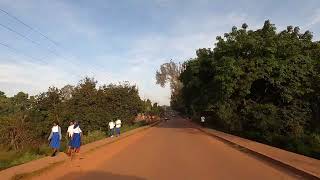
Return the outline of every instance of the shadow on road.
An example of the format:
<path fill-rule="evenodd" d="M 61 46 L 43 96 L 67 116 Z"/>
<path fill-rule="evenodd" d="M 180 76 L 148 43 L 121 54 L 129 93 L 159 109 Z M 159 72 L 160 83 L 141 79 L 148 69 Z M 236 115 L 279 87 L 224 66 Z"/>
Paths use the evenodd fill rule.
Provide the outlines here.
<path fill-rule="evenodd" d="M 189 120 L 188 120 L 178 117 L 174 118 L 173 118 L 167 121 L 164 121 L 159 124 L 155 126 L 154 127 L 154 128 L 158 128 L 163 129 L 161 128 L 168 129 L 174 129 L 173 131 L 182 133 L 195 134 L 205 134 L 199 130 L 196 124 L 193 123 Z"/>
<path fill-rule="evenodd" d="M 170 128 L 174 129 L 172 131 L 187 134 L 201 135 L 205 135 L 213 138 L 227 145 L 232 148 L 245 154 L 250 157 L 263 162 L 271 167 L 287 173 L 289 175 L 297 179 L 303 179 L 305 175 L 298 172 L 298 173 L 294 170 L 282 164 L 275 160 L 271 160 L 270 158 L 267 158 L 259 153 L 256 152 L 242 147 L 239 145 L 231 142 L 225 139 L 215 135 L 199 130 L 201 126 L 189 120 L 179 117 L 175 118 L 173 118 L 167 121 L 168 122 L 163 122 L 156 126 L 154 127 L 157 128 L 163 128 L 165 129 Z M 253 141 L 246 139 L 241 140 L 247 142 L 249 143 Z"/>
<path fill-rule="evenodd" d="M 118 180 L 146 180 L 143 178 L 132 176 L 122 175 L 110 173 L 109 172 L 97 171 L 89 171 L 91 172 L 78 173 L 76 172 L 70 173 L 57 180 L 64 180 L 68 179 L 73 180 L 89 180 L 87 179 L 96 180 L 103 180 L 107 179 Z"/>
<path fill-rule="evenodd" d="M 155 126 L 155 127 L 160 128 L 194 128 L 195 126 L 190 121 L 179 117 L 180 118 L 173 118 L 167 121 L 163 121 L 163 122 Z"/>

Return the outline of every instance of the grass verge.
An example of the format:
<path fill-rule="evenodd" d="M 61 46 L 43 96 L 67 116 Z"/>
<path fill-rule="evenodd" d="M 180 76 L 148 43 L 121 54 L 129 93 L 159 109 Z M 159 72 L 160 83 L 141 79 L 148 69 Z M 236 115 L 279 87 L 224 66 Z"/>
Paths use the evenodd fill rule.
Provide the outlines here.
<path fill-rule="evenodd" d="M 53 163 L 46 167 L 30 173 L 26 173 L 18 174 L 12 177 L 12 180 L 26 180 L 30 179 L 35 176 L 39 175 L 45 171 L 49 170 L 65 162 L 66 161 L 59 161 L 61 162 L 57 162 Z"/>
<path fill-rule="evenodd" d="M 51 151 L 52 151 L 48 144 L 42 144 L 42 145 L 36 148 L 34 148 L 26 150 L 20 152 L 16 151 L 9 151 L 4 149 L 0 149 L 0 171 L 14 166 L 26 163 L 30 161 L 34 160 L 50 155 Z M 103 139 L 107 137 L 107 132 L 96 130 L 94 131 L 88 133 L 88 134 L 84 135 L 82 140 L 83 144 L 87 144 L 96 141 Z M 121 133 L 123 133 L 143 126 L 147 125 L 147 123 L 142 121 L 143 122 L 138 122 L 132 125 L 130 125 L 124 124 L 122 128 L 121 129 Z M 63 138 L 61 144 L 60 152 L 61 151 L 62 152 L 66 151 L 67 147 L 67 140 Z"/>

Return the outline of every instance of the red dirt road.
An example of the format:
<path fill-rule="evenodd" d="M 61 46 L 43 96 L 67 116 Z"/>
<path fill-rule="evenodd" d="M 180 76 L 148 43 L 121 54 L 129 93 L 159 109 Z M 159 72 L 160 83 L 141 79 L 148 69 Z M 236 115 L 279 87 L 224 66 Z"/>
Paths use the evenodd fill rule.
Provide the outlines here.
<path fill-rule="evenodd" d="M 111 144 L 105 146 L 88 154 L 80 154 L 75 160 L 71 160 L 36 177 L 33 179 L 58 179 L 62 180 L 69 179 L 85 180 L 104 179 L 127 180 L 143 180 L 147 179 L 156 180 L 156 179 L 163 180 L 169 179 L 178 180 L 207 180 L 219 179 L 223 180 L 232 179 L 256 180 L 295 179 L 299 178 L 278 167 L 239 151 L 220 141 L 212 137 L 206 135 L 193 127 L 193 125 L 187 121 L 182 119 L 174 119 L 142 132 L 133 135 Z"/>

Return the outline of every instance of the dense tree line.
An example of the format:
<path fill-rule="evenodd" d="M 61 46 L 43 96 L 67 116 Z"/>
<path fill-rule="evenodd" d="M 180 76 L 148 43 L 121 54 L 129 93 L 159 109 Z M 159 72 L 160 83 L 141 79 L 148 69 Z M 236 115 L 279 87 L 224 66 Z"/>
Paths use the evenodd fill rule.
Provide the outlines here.
<path fill-rule="evenodd" d="M 213 49 L 197 49 L 196 57 L 187 61 L 183 64 L 184 68 L 179 77 L 182 86 L 171 101 L 171 105 L 179 111 L 192 116 L 206 115 L 210 124 L 216 128 L 239 135 L 289 150 L 318 158 L 320 158 L 320 62 L 320 42 L 312 41 L 312 33 L 308 31 L 301 33 L 298 27 L 288 26 L 286 30 L 276 32 L 276 27 L 270 21 L 266 21 L 261 29 L 249 30 L 247 25 L 243 24 L 241 28 L 233 27 L 232 31 L 216 38 L 217 41 Z"/>
<path fill-rule="evenodd" d="M 163 108 L 156 104 L 152 104 L 150 100 L 142 100 L 139 96 L 137 87 L 126 82 L 118 84 L 110 84 L 97 87 L 97 82 L 93 79 L 89 78 L 85 78 L 75 86 L 68 85 L 60 89 L 51 86 L 48 91 L 35 96 L 28 96 L 28 94 L 21 92 L 12 97 L 8 97 L 2 92 L 0 92 L 0 146 L 11 149 L 18 150 L 22 150 L 33 146 L 37 146 L 45 141 L 47 137 L 53 122 L 56 121 L 61 125 L 63 131 L 65 131 L 70 121 L 79 121 L 82 128 L 85 134 L 95 130 L 107 131 L 108 121 L 120 118 L 124 124 L 131 124 L 138 113 L 147 112 L 154 115 L 159 115 Z M 151 105 L 147 109 L 145 104 Z"/>
<path fill-rule="evenodd" d="M 155 115 L 161 117 L 163 117 L 165 113 L 165 107 L 163 106 L 158 105 L 158 103 L 153 103 L 152 105 L 152 103 L 149 99 L 145 99 L 147 100 L 144 100 L 143 105 L 143 109 L 142 114 L 147 115 Z"/>

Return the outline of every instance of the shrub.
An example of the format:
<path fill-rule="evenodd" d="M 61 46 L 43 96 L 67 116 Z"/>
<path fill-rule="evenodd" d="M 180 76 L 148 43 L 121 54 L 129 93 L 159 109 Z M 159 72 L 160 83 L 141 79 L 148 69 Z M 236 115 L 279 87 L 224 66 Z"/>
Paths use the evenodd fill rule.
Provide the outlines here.
<path fill-rule="evenodd" d="M 37 150 L 37 154 L 42 155 L 50 155 L 51 152 L 52 154 L 52 151 L 49 145 L 47 144 L 43 144 L 39 146 Z"/>
<path fill-rule="evenodd" d="M 133 126 L 138 126 L 139 127 L 143 126 L 148 125 L 148 122 L 145 120 L 141 120 L 143 121 L 140 121 L 134 124 Z"/>
<path fill-rule="evenodd" d="M 82 143 L 84 144 L 88 144 L 88 143 L 96 141 L 102 139 L 106 137 L 106 133 L 100 130 L 96 130 L 92 131 L 89 131 L 87 135 L 83 135 L 82 139 Z"/>
<path fill-rule="evenodd" d="M 25 163 L 33 160 L 36 159 L 43 157 L 43 155 L 39 155 L 32 152 L 26 152 L 24 153 L 18 158 L 14 160 L 10 163 L 10 166 L 12 166 Z"/>
<path fill-rule="evenodd" d="M 248 30 L 245 23 L 240 30 L 234 26 L 230 32 L 225 33 L 224 37 L 218 36 L 214 49 L 204 48 L 196 50 L 196 57 L 185 62 L 179 79 L 183 85 L 179 92 L 175 93 L 171 100 L 182 99 L 178 104 L 171 104 L 173 109 L 198 115 L 208 111 L 212 112 L 217 120 L 207 122 L 223 129 L 227 132 L 237 134 L 258 141 L 281 147 L 285 149 L 314 157 L 318 154 L 318 135 L 314 134 L 320 132 L 319 121 L 320 114 L 319 97 L 320 87 L 319 62 L 320 42 L 312 40 L 312 35 L 311 31 L 299 32 L 299 27 L 288 26 L 284 31 L 277 31 L 275 26 L 267 19 L 262 28 L 255 30 Z"/>
<path fill-rule="evenodd" d="M 39 158 L 44 157 L 44 155 L 40 155 L 35 152 L 31 151 L 24 152 L 10 151 L 1 151 L 0 154 L 0 170 L 4 169 L 21 164 L 34 160 Z"/>

